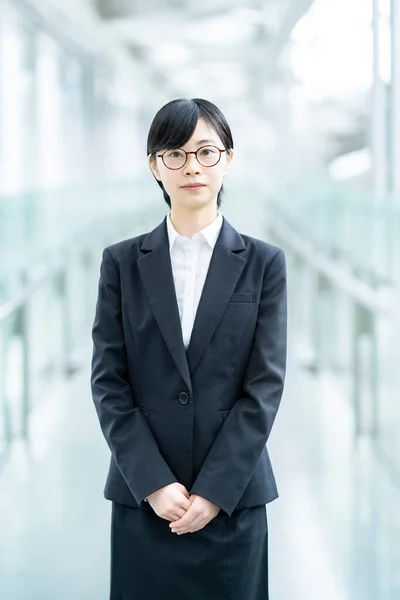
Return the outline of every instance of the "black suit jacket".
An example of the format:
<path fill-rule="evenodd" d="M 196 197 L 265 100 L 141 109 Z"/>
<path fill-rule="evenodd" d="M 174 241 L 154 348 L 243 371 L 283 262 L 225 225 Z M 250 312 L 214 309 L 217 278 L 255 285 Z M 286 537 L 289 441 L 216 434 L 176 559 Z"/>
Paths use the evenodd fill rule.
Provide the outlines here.
<path fill-rule="evenodd" d="M 111 451 L 111 461 L 104 494 L 109 500 L 148 510 L 153 510 L 144 500 L 149 494 L 173 482 L 180 482 L 192 493 L 209 499 L 230 516 L 235 509 L 265 504 L 279 497 L 266 445 L 281 399 L 285 378 L 287 323 L 285 255 L 282 250 L 263 241 L 238 233 L 225 218 L 215 246 L 187 351 L 184 346 L 171 265 L 166 219 L 150 233 L 122 241 L 103 249 L 96 309 L 93 327 L 92 394 L 102 431 Z"/>

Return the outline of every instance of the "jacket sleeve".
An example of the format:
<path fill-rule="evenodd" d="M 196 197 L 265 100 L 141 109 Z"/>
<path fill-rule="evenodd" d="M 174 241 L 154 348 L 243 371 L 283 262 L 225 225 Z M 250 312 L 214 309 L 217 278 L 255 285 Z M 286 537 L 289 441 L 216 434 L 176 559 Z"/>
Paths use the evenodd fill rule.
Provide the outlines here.
<path fill-rule="evenodd" d="M 286 262 L 284 253 L 280 248 L 270 262 L 265 271 L 256 328 L 252 346 L 242 385 L 242 394 L 235 403 L 225 420 L 206 458 L 190 492 L 204 497 L 217 505 L 230 516 L 238 503 L 252 476 L 266 444 L 278 410 L 283 392 L 286 367 L 287 326 Z"/>
<path fill-rule="evenodd" d="M 122 322 L 119 272 L 109 250 L 105 248 L 103 252 L 94 322 L 92 331 L 93 347 L 91 381 L 92 396 L 99 420 L 101 429 L 115 461 L 132 494 L 139 505 L 145 506 L 144 499 L 153 492 L 177 480 L 162 456 L 144 415 L 135 404 L 129 379 L 127 359 Z"/>

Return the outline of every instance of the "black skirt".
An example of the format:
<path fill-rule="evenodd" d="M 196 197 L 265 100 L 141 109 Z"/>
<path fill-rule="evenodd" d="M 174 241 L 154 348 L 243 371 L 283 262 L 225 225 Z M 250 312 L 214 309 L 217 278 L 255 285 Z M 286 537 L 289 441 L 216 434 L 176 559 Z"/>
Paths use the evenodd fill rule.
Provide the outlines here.
<path fill-rule="evenodd" d="M 266 505 L 236 510 L 229 519 L 222 511 L 205 527 L 197 532 L 179 535 L 171 532 L 168 521 L 159 517 L 152 511 L 112 503 L 111 530 L 111 581 L 110 600 L 268 600 L 268 535 Z"/>

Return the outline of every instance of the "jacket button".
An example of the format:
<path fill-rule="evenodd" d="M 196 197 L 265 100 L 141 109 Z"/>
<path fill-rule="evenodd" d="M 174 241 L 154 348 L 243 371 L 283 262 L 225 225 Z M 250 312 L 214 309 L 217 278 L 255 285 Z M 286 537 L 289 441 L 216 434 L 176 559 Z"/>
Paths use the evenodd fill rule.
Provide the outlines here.
<path fill-rule="evenodd" d="M 178 398 L 179 402 L 184 405 L 188 403 L 189 401 L 189 395 L 185 392 L 180 392 Z"/>

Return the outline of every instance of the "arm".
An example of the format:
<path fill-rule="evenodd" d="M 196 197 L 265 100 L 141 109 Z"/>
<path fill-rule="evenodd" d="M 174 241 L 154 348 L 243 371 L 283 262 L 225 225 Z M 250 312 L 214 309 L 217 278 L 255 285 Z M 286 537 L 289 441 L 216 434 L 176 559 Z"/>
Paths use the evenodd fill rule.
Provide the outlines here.
<path fill-rule="evenodd" d="M 119 272 L 107 247 L 103 252 L 95 317 L 92 331 L 93 345 L 91 384 L 93 399 L 102 431 L 115 461 L 131 492 L 139 505 L 153 492 L 177 480 L 161 455 L 156 442 L 145 418 L 138 407 L 134 405 L 129 379 L 127 360 L 122 323 Z"/>
<path fill-rule="evenodd" d="M 230 516 L 238 503 L 252 476 L 266 444 L 279 407 L 283 391 L 286 365 L 287 321 L 286 279 L 286 267 L 285 256 L 282 250 L 278 250 L 265 271 L 254 340 L 243 381 L 241 397 L 236 401 L 219 432 L 204 462 L 190 493 L 199 495 L 209 500 L 221 508 Z"/>

